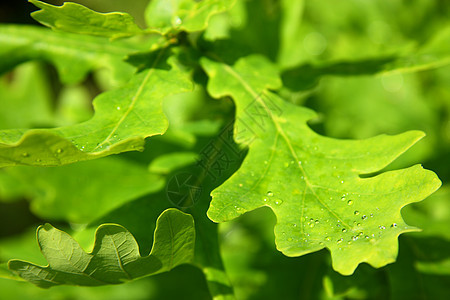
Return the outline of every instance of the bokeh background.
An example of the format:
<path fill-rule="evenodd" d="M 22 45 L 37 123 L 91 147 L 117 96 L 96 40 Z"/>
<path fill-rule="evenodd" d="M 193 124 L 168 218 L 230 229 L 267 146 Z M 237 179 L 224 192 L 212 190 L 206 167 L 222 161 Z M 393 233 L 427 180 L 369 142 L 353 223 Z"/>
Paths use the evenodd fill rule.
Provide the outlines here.
<path fill-rule="evenodd" d="M 352 276 L 342 276 L 331 270 L 329 253 L 325 250 L 297 258 L 288 258 L 276 251 L 273 236 L 274 215 L 267 209 L 260 209 L 219 227 L 221 247 L 224 263 L 239 299 L 443 299 L 450 294 L 450 9 L 448 0 L 394 0 L 372 1 L 362 0 L 334 1 L 326 0 L 304 1 L 249 0 L 240 2 L 230 15 L 217 15 L 211 22 L 212 30 L 206 31 L 202 38 L 208 40 L 223 39 L 225 47 L 235 42 L 243 52 L 264 54 L 279 66 L 286 86 L 279 93 L 289 101 L 315 109 L 320 117 L 309 124 L 317 132 L 331 137 L 359 139 L 385 133 L 396 134 L 410 130 L 423 130 L 427 136 L 386 169 L 403 168 L 419 163 L 437 173 L 444 184 L 437 192 L 422 202 L 404 207 L 402 213 L 408 224 L 422 228 L 423 232 L 406 234 L 399 237 L 400 251 L 397 263 L 378 269 L 362 264 Z M 107 87 L 93 75 L 77 85 L 65 86 L 59 81 L 57 73 L 51 65 L 40 63 L 25 63 L 0 77 L 0 129 L 19 127 L 35 127 L 44 124 L 71 124 L 83 121 L 92 115 L 91 100 Z M 45 222 L 73 231 L 87 225 L 83 222 L 70 222 L 71 215 L 67 212 L 44 213 L 49 204 L 44 203 L 51 193 L 58 194 L 54 187 L 55 177 L 74 175 L 78 171 L 68 166 L 59 174 L 47 169 L 23 172 L 14 168 L 0 170 L 0 263 L 12 258 L 29 259 L 44 264 L 34 238 L 35 227 Z M 0 299 L 210 299 L 202 272 L 193 266 L 181 266 L 170 272 L 119 286 L 94 288 L 63 287 L 41 290 L 29 284 L 0 278 Z M 145 27 L 143 13 L 148 0 L 75 1 L 100 12 L 123 11 L 132 14 L 140 26 Z M 41 26 L 28 15 L 36 8 L 24 1 L 9 1 L 0 3 L 0 22 Z M 419 53 L 429 53 L 429 59 L 440 61 L 439 67 L 420 70 L 401 69 L 393 72 L 383 70 L 384 63 L 393 57 L 413 57 Z M 127 212 L 139 211 L 152 198 L 167 202 L 163 192 L 155 195 L 137 195 L 104 217 L 92 222 L 96 224 Z M 186 121 L 197 119 L 202 104 L 212 101 L 200 86 L 195 98 L 185 99 Z M 156 153 L 175 151 L 181 147 L 172 141 L 155 139 L 151 144 Z M 147 249 L 151 241 L 139 235 L 139 221 L 124 220 L 125 225 Z M 18 107 L 29 107 L 31 99 L 42 98 L 46 105 L 36 105 L 31 114 L 11 113 Z M 214 103 L 216 111 L 210 114 L 200 112 L 205 120 L 223 112 L 232 113 L 232 102 L 222 106 Z M 147 152 L 124 155 L 122 159 L 147 162 L 156 156 Z M 204 148 L 202 137 L 196 137 L 192 150 Z M 75 183 L 81 186 L 93 178 L 80 176 Z M 173 112 L 173 123 L 183 125 Z M 286 25 L 283 16 L 289 16 L 291 23 Z M 177 106 L 177 99 L 172 99 L 170 103 Z M 58 5 L 63 1 L 47 1 Z M 146 216 L 136 216 L 141 221 Z"/>

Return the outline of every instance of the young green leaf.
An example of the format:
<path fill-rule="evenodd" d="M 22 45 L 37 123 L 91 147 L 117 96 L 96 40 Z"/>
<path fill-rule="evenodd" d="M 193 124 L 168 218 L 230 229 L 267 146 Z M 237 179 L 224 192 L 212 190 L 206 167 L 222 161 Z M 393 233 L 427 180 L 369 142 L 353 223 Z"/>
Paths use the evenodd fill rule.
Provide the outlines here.
<path fill-rule="evenodd" d="M 163 34 L 166 34 L 172 30 L 192 32 L 204 30 L 207 27 L 209 19 L 214 15 L 230 9 L 236 0 L 206 0 L 202 1 L 188 0 L 154 0 L 149 3 L 145 13 L 146 20 L 149 27 Z"/>
<path fill-rule="evenodd" d="M 54 6 L 38 0 L 27 0 L 42 9 L 32 13 L 31 16 L 40 23 L 53 29 L 74 33 L 102 36 L 114 38 L 135 35 L 143 32 L 135 23 L 133 17 L 126 13 L 119 12 L 109 13 L 100 13 L 93 11 L 82 5 L 70 2 L 66 2 L 61 6 Z"/>
<path fill-rule="evenodd" d="M 144 139 L 150 136 L 164 133 L 168 125 L 162 110 L 162 100 L 169 95 L 188 91 L 192 86 L 189 73 L 181 68 L 176 57 L 165 53 L 170 50 L 161 50 L 152 67 L 133 76 L 131 80 L 125 87 L 100 94 L 94 101 L 95 115 L 89 121 L 71 126 L 49 129 L 17 130 L 8 130 L 0 131 L 0 167 L 16 165 L 60 165 L 97 158 L 126 151 L 138 150 L 143 147 Z M 165 69 L 158 69 L 165 59 L 170 66 L 169 70 Z"/>
<path fill-rule="evenodd" d="M 168 271 L 181 264 L 188 263 L 192 260 L 194 247 L 195 233 L 193 217 L 174 209 L 168 209 L 159 216 L 154 235 L 154 241 L 152 249 L 148 256 L 142 257 L 139 252 L 139 247 L 133 236 L 122 226 L 115 224 L 103 224 L 96 230 L 95 243 L 91 253 L 86 253 L 72 237 L 48 224 L 39 227 L 37 231 L 37 239 L 42 253 L 50 264 L 44 267 L 20 260 L 10 260 L 8 264 L 9 269 L 24 279 L 40 287 L 45 288 L 65 284 L 70 285 L 93 286 L 112 284 L 118 284 L 141 277 Z"/>
<path fill-rule="evenodd" d="M 269 206 L 278 218 L 275 233 L 277 248 L 288 256 L 300 256 L 327 247 L 331 252 L 334 269 L 343 274 L 352 274 L 359 263 L 366 262 L 375 267 L 380 267 L 394 261 L 397 254 L 397 238 L 401 233 L 417 230 L 404 223 L 399 210 L 406 204 L 422 200 L 437 189 L 441 183 L 435 174 L 418 166 L 396 171 L 386 172 L 374 177 L 361 178 L 360 175 L 379 171 L 423 137 L 423 133 L 414 131 L 394 136 L 382 135 L 364 140 L 337 140 L 318 135 L 307 126 L 307 122 L 316 116 L 312 111 L 286 102 L 266 89 L 279 87 L 279 79 L 274 67 L 261 56 L 251 56 L 241 59 L 233 66 L 203 58 L 201 62 L 209 77 L 208 90 L 215 97 L 232 96 L 236 104 L 236 141 L 249 145 L 249 152 L 240 169 L 223 184 L 212 192 L 212 202 L 207 214 L 214 222 L 224 222 L 262 206 Z"/>

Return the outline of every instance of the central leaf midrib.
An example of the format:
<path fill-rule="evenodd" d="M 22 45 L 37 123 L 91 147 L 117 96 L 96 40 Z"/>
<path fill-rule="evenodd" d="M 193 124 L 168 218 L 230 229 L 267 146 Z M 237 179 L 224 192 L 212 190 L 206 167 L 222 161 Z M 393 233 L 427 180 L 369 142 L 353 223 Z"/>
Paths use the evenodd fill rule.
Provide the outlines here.
<path fill-rule="evenodd" d="M 164 53 L 164 49 L 162 49 L 159 53 L 157 57 L 146 75 L 138 89 L 132 99 L 131 104 L 130 104 L 125 112 L 111 131 L 109 135 L 100 143 L 93 149 L 96 150 L 106 144 L 117 131 L 120 126 L 134 108 L 136 103 L 138 100 L 151 76 L 154 72 L 155 68 L 157 64 L 161 58 L 163 53 Z"/>
<path fill-rule="evenodd" d="M 121 257 L 119 253 L 118 247 L 115 242 L 114 238 L 110 235 L 108 237 L 110 238 L 111 242 L 113 245 L 114 249 L 119 265 L 120 269 L 125 273 L 129 280 L 130 279 L 131 281 L 132 277 L 125 269 L 121 258 Z"/>
<path fill-rule="evenodd" d="M 325 202 L 323 202 L 315 192 L 313 188 L 314 185 L 309 181 L 303 168 L 299 162 L 300 160 L 295 152 L 289 139 L 280 125 L 273 116 L 271 111 L 261 99 L 256 91 L 231 67 L 227 64 L 223 63 L 227 72 L 238 80 L 242 85 L 247 92 L 265 109 L 278 132 L 282 136 L 286 143 L 292 156 L 296 162 L 296 164 L 303 175 L 303 179 L 311 192 L 319 203 L 324 207 L 337 219 L 341 222 L 343 226 L 350 228 L 350 225 L 341 219 L 337 214 L 333 212 Z"/>

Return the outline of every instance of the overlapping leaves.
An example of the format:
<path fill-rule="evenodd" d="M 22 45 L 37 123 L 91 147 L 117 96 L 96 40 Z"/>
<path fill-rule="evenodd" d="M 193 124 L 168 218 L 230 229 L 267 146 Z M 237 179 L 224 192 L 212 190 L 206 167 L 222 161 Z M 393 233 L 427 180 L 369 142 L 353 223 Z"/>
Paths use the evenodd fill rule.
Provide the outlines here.
<path fill-rule="evenodd" d="M 161 50 L 153 63 L 153 67 L 136 74 L 126 86 L 122 88 L 103 93 L 94 100 L 95 114 L 93 118 L 83 123 L 65 127 L 50 129 L 19 130 L 8 130 L 0 131 L 0 166 L 23 165 L 60 165 L 97 158 L 126 151 L 141 149 L 146 137 L 164 133 L 168 125 L 162 110 L 162 100 L 169 95 L 186 91 L 192 88 L 188 72 L 182 69 L 175 55 L 170 55 L 170 50 Z M 170 66 L 169 70 L 158 67 L 166 60 Z"/>
<path fill-rule="evenodd" d="M 394 136 L 383 135 L 364 140 L 339 140 L 323 137 L 313 132 L 307 125 L 307 121 L 316 116 L 312 111 L 287 103 L 267 89 L 279 87 L 279 79 L 273 66 L 260 56 L 251 56 L 239 60 L 234 66 L 204 58 L 202 64 L 209 76 L 208 90 L 215 97 L 232 96 L 237 106 L 236 141 L 249 145 L 249 152 L 240 169 L 224 184 L 212 192 L 212 202 L 207 215 L 216 222 L 228 221 L 246 212 L 264 206 L 269 206 L 278 218 L 275 232 L 277 248 L 287 256 L 297 256 L 316 251 L 326 247 L 331 251 L 334 269 L 344 274 L 352 274 L 359 263 L 366 262 L 376 267 L 380 267 L 395 260 L 398 246 L 397 238 L 401 233 L 416 230 L 404 223 L 399 210 L 406 204 L 422 200 L 440 186 L 440 181 L 435 174 L 417 165 L 406 169 L 383 173 L 375 177 L 361 178 L 360 175 L 379 171 L 423 137 L 423 133 L 414 131 Z"/>
<path fill-rule="evenodd" d="M 193 219 L 190 215 L 181 212 L 175 209 L 168 209 L 162 213 L 158 219 L 154 235 L 154 241 L 152 249 L 149 255 L 144 257 L 140 256 L 138 244 L 131 233 L 121 226 L 114 224 L 105 224 L 100 226 L 96 232 L 94 248 L 91 253 L 86 253 L 72 237 L 48 224 L 39 227 L 37 231 L 37 238 L 41 251 L 49 263 L 47 267 L 38 266 L 31 263 L 19 260 L 11 260 L 8 265 L 10 270 L 26 280 L 31 282 L 40 287 L 47 288 L 62 284 L 92 286 L 121 283 L 141 277 L 168 271 L 181 264 L 190 262 L 193 257 L 195 234 Z"/>
<path fill-rule="evenodd" d="M 31 60 L 39 60 L 51 63 L 55 66 L 63 83 L 72 84 L 81 81 L 91 71 L 102 69 L 106 69 L 111 72 L 115 80 L 119 82 L 128 81 L 130 76 L 134 73 L 135 68 L 123 61 L 126 55 L 143 49 L 133 43 L 119 40 L 111 42 L 106 38 L 58 32 L 43 28 L 33 26 L 19 25 L 0 25 L 0 56 L 8 58 L 0 60 L 0 74 L 8 71 L 20 63 Z M 149 47 L 148 43 L 142 43 L 144 47 Z"/>

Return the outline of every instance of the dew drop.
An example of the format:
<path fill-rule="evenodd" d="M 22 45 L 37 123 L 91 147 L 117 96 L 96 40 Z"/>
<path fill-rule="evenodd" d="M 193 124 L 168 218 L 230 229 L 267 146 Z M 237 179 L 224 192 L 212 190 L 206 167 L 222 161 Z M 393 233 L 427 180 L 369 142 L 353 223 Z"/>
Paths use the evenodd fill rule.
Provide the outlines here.
<path fill-rule="evenodd" d="M 319 222 L 318 218 L 317 220 L 316 218 L 315 223 L 318 224 Z"/>
<path fill-rule="evenodd" d="M 361 217 L 363 220 L 367 219 L 367 217 L 368 216 L 364 215 Z"/>
<path fill-rule="evenodd" d="M 379 225 L 379 229 L 380 229 L 384 230 L 385 228 L 385 226 Z"/>
<path fill-rule="evenodd" d="M 60 148 L 55 151 L 59 154 L 61 154 L 64 150 L 62 148 Z"/>
<path fill-rule="evenodd" d="M 353 203 L 353 201 L 352 200 L 348 200 L 347 204 L 350 205 L 354 204 Z"/>
<path fill-rule="evenodd" d="M 121 110 L 121 107 L 119 106 L 116 107 L 117 110 Z"/>
<path fill-rule="evenodd" d="M 267 202 L 267 198 L 264 198 L 264 202 Z"/>
<path fill-rule="evenodd" d="M 41 162 L 41 159 L 36 159 L 36 162 L 39 163 Z"/>
<path fill-rule="evenodd" d="M 297 227 L 297 224 L 295 223 L 294 222 L 293 227 Z"/>
<path fill-rule="evenodd" d="M 267 194 L 267 196 L 272 197 L 274 195 L 272 191 L 268 191 Z"/>
<path fill-rule="evenodd" d="M 347 230 L 348 229 L 344 228 L 342 230 L 343 233 L 347 232 Z"/>
<path fill-rule="evenodd" d="M 339 244 L 343 242 L 343 238 L 341 238 L 337 240 L 337 244 Z"/>
<path fill-rule="evenodd" d="M 398 226 L 396 225 L 398 224 L 394 223 L 389 227 L 394 228 Z"/>
<path fill-rule="evenodd" d="M 348 241 L 348 243 L 346 244 L 351 245 L 352 243 L 352 241 Z"/>
<path fill-rule="evenodd" d="M 359 232 L 359 236 L 363 236 L 365 234 L 363 232 Z"/>
<path fill-rule="evenodd" d="M 358 239 L 358 236 L 352 236 L 352 240 L 355 241 Z"/>
<path fill-rule="evenodd" d="M 354 213 L 355 215 L 359 215 L 360 213 L 360 212 L 356 210 L 355 212 L 354 210 Z"/>
<path fill-rule="evenodd" d="M 343 184 L 344 182 L 345 181 L 341 180 L 340 183 Z"/>
<path fill-rule="evenodd" d="M 326 237 L 325 238 L 326 241 L 330 241 L 332 239 L 328 236 Z"/>
<path fill-rule="evenodd" d="M 22 152 L 22 157 L 29 157 L 29 153 L 25 152 L 23 154 Z"/>
<path fill-rule="evenodd" d="M 244 185 L 241 183 L 240 182 L 239 187 L 242 187 Z"/>
<path fill-rule="evenodd" d="M 315 224 L 316 223 L 310 223 L 309 226 L 310 228 L 314 228 Z"/>
<path fill-rule="evenodd" d="M 281 200 L 276 200 L 275 203 L 276 205 L 280 205 L 284 202 Z"/>
<path fill-rule="evenodd" d="M 345 201 L 346 199 L 346 195 L 342 195 L 341 200 L 341 201 Z"/>
<path fill-rule="evenodd" d="M 176 16 L 174 21 L 175 25 L 179 25 L 178 26 L 182 24 L 182 21 L 180 17 Z"/>
<path fill-rule="evenodd" d="M 360 227 L 361 225 L 361 223 L 357 223 L 357 226 Z"/>
<path fill-rule="evenodd" d="M 372 214 L 371 212 L 370 217 L 373 217 L 373 213 Z"/>

